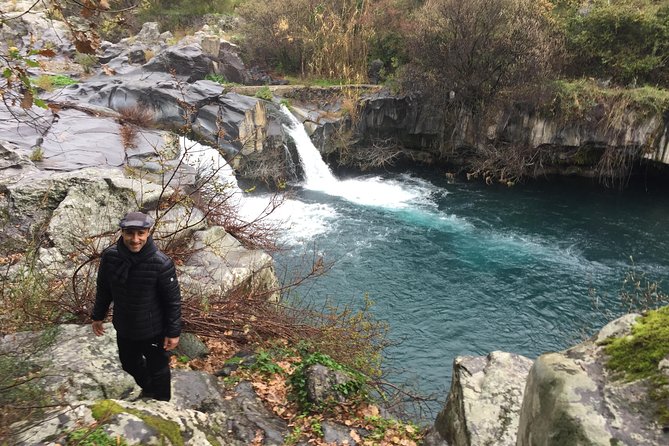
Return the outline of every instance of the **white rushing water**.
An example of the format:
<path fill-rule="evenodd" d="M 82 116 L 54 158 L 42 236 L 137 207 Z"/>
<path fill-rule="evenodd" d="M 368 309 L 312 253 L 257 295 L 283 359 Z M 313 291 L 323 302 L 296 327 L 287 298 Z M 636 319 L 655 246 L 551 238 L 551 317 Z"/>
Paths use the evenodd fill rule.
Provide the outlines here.
<path fill-rule="evenodd" d="M 225 188 L 230 197 L 231 202 L 237 209 L 240 219 L 248 222 L 261 218 L 267 218 L 280 229 L 279 233 L 283 241 L 293 245 L 305 242 L 320 234 L 327 232 L 329 226 L 328 222 L 335 219 L 337 215 L 336 211 L 330 205 L 317 203 L 305 203 L 301 201 L 288 199 L 284 200 L 279 207 L 273 210 L 270 215 L 266 215 L 271 206 L 272 195 L 265 193 L 247 193 L 239 187 L 234 170 L 220 153 L 214 148 L 191 140 L 182 136 L 179 140 L 181 151 L 181 156 L 186 164 L 196 169 L 196 179 L 207 179 L 210 183 L 214 183 Z"/>
<path fill-rule="evenodd" d="M 334 176 L 307 134 L 304 127 L 283 104 L 280 109 L 290 119 L 291 125 L 285 127 L 287 132 L 295 142 L 304 174 L 304 182 L 300 185 L 305 189 L 318 191 L 331 196 L 336 196 L 357 204 L 368 206 L 376 206 L 391 209 L 401 209 L 417 204 L 428 205 L 433 202 L 429 197 L 434 188 L 425 183 L 407 176 L 406 181 L 386 180 L 378 176 L 355 179 L 339 180 Z"/>

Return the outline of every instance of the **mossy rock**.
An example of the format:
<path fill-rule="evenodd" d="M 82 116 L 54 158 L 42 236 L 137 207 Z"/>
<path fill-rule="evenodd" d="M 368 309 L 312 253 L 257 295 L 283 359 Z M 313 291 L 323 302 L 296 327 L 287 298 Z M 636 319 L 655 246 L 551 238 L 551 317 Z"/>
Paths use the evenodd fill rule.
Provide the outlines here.
<path fill-rule="evenodd" d="M 174 353 L 178 356 L 185 356 L 191 359 L 206 357 L 209 353 L 209 349 L 196 335 L 189 333 L 182 333 L 179 340 L 179 344 Z"/>

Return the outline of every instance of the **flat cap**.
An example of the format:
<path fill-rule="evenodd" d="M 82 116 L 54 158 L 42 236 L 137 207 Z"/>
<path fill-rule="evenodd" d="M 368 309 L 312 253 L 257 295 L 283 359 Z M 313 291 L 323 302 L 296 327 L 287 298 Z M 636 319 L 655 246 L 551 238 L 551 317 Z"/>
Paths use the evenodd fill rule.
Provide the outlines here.
<path fill-rule="evenodd" d="M 129 212 L 120 220 L 119 225 L 122 229 L 129 228 L 142 228 L 144 229 L 149 228 L 153 225 L 154 221 L 152 217 L 148 215 L 141 212 Z"/>

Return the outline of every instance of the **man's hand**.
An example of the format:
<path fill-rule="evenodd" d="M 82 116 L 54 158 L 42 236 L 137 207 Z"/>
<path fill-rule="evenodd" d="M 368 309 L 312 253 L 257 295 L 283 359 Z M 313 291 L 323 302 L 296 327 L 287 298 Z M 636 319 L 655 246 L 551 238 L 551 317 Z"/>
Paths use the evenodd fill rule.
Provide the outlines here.
<path fill-rule="evenodd" d="M 165 337 L 164 342 L 164 350 L 168 351 L 172 350 L 177 347 L 177 346 L 179 342 L 179 337 L 169 338 L 171 337 Z"/>
<path fill-rule="evenodd" d="M 105 331 L 103 325 L 103 321 L 93 321 L 92 324 L 92 329 L 95 335 L 99 336 L 103 335 Z"/>

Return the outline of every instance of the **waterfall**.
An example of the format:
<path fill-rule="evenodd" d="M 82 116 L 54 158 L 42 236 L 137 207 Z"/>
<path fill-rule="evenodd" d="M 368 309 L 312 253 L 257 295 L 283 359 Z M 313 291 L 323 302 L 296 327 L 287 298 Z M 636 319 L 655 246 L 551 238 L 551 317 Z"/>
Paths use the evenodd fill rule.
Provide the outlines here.
<path fill-rule="evenodd" d="M 285 105 L 281 105 L 281 110 L 290 121 L 292 125 L 284 127 L 290 137 L 294 140 L 304 174 L 303 188 L 325 191 L 338 183 L 338 182 L 314 145 L 301 122 L 291 113 Z"/>
<path fill-rule="evenodd" d="M 289 110 L 282 104 L 281 110 L 291 122 L 291 126 L 284 126 L 290 137 L 294 140 L 304 174 L 304 181 L 301 186 L 306 189 L 322 192 L 329 195 L 340 197 L 348 201 L 362 205 L 381 207 L 391 209 L 406 208 L 419 202 L 428 203 L 432 201 L 427 195 L 425 188 L 417 184 L 408 176 L 402 181 L 385 179 L 378 176 L 371 176 L 352 179 L 340 180 L 335 177 L 312 142 L 303 126 Z"/>

